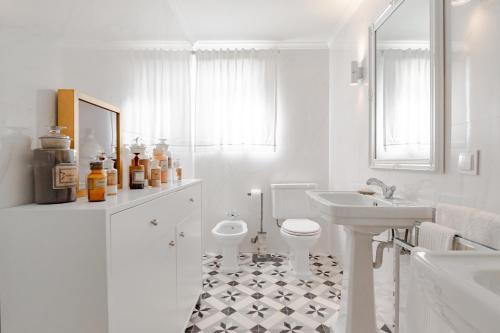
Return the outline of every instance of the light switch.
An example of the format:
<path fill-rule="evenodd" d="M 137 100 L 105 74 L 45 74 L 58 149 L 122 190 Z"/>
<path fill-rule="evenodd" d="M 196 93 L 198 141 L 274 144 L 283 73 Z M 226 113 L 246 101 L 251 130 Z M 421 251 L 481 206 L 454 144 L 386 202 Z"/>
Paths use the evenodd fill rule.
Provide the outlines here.
<path fill-rule="evenodd" d="M 459 154 L 458 163 L 458 168 L 460 173 L 464 174 L 477 175 L 478 173 L 478 159 L 479 151 L 475 151 L 477 152 L 463 152 Z"/>

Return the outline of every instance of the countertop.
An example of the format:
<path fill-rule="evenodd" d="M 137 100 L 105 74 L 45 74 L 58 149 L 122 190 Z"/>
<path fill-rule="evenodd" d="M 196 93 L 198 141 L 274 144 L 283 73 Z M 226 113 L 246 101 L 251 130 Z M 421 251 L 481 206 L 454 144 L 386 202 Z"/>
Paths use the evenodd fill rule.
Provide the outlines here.
<path fill-rule="evenodd" d="M 172 193 L 202 182 L 198 179 L 185 179 L 187 180 L 177 181 L 173 183 L 163 184 L 158 188 L 152 188 L 136 190 L 125 189 L 119 190 L 118 194 L 113 196 L 107 196 L 106 201 L 98 202 L 88 202 L 87 197 L 78 198 L 77 201 L 68 203 L 40 205 L 38 204 L 28 204 L 4 209 L 3 211 L 53 211 L 76 210 L 91 210 L 104 211 L 112 213 L 133 207 L 171 193 Z"/>

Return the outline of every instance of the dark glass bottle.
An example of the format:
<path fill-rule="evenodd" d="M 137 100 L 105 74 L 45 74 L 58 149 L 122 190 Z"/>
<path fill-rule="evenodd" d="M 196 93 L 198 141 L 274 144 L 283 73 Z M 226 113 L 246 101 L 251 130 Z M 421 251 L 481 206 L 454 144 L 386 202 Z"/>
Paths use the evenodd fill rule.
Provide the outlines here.
<path fill-rule="evenodd" d="M 135 156 L 133 160 L 134 161 L 133 165 L 130 166 L 129 171 L 129 180 L 130 178 L 129 185 L 130 189 L 144 189 L 145 177 L 145 169 L 144 165 L 140 165 L 139 162 L 140 161 L 139 157 L 139 153 L 135 153 Z"/>

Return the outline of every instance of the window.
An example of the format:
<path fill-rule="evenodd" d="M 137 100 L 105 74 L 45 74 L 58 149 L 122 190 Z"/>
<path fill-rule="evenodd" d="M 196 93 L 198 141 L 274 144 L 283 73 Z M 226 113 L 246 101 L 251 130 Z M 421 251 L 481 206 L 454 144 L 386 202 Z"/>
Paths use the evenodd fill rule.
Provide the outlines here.
<path fill-rule="evenodd" d="M 239 149 L 275 149 L 276 117 L 276 94 L 277 76 L 276 51 L 241 50 L 239 51 L 199 51 L 196 55 L 196 70 L 195 137 L 197 150 L 216 149 L 226 150 Z"/>
<path fill-rule="evenodd" d="M 135 137 L 142 136 L 148 144 L 161 137 L 166 137 L 173 147 L 194 146 L 197 151 L 222 150 L 261 149 L 274 151 L 276 142 L 276 120 L 277 52 L 268 50 L 210 51 L 197 51 L 193 56 L 191 52 L 154 50 L 156 51 L 134 51 L 132 61 L 126 69 L 129 73 L 127 80 L 129 87 L 128 102 L 124 108 L 125 114 L 125 138 L 128 143 Z"/>

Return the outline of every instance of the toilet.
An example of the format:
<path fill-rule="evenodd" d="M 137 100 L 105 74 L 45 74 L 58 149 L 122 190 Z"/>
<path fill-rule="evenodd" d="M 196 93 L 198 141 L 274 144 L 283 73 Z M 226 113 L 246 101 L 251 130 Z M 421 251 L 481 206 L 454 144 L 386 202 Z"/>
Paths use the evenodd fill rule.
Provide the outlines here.
<path fill-rule="evenodd" d="M 212 234 L 218 244 L 222 250 L 222 255 L 223 255 L 221 268 L 220 270 L 225 273 L 233 273 L 239 270 L 239 245 L 246 235 L 248 231 L 246 222 L 242 220 L 223 220 L 216 225 L 212 230 Z"/>
<path fill-rule="evenodd" d="M 308 279 L 312 274 L 309 265 L 309 251 L 315 244 L 320 237 L 321 233 L 321 228 L 318 223 L 309 219 L 312 216 L 309 207 L 306 191 L 315 189 L 317 184 L 311 183 L 294 183 L 290 184 L 271 184 L 272 198 L 272 210 L 273 218 L 277 220 L 284 220 L 281 226 L 280 232 L 288 246 L 290 251 L 289 260 L 290 273 L 297 279 Z"/>

